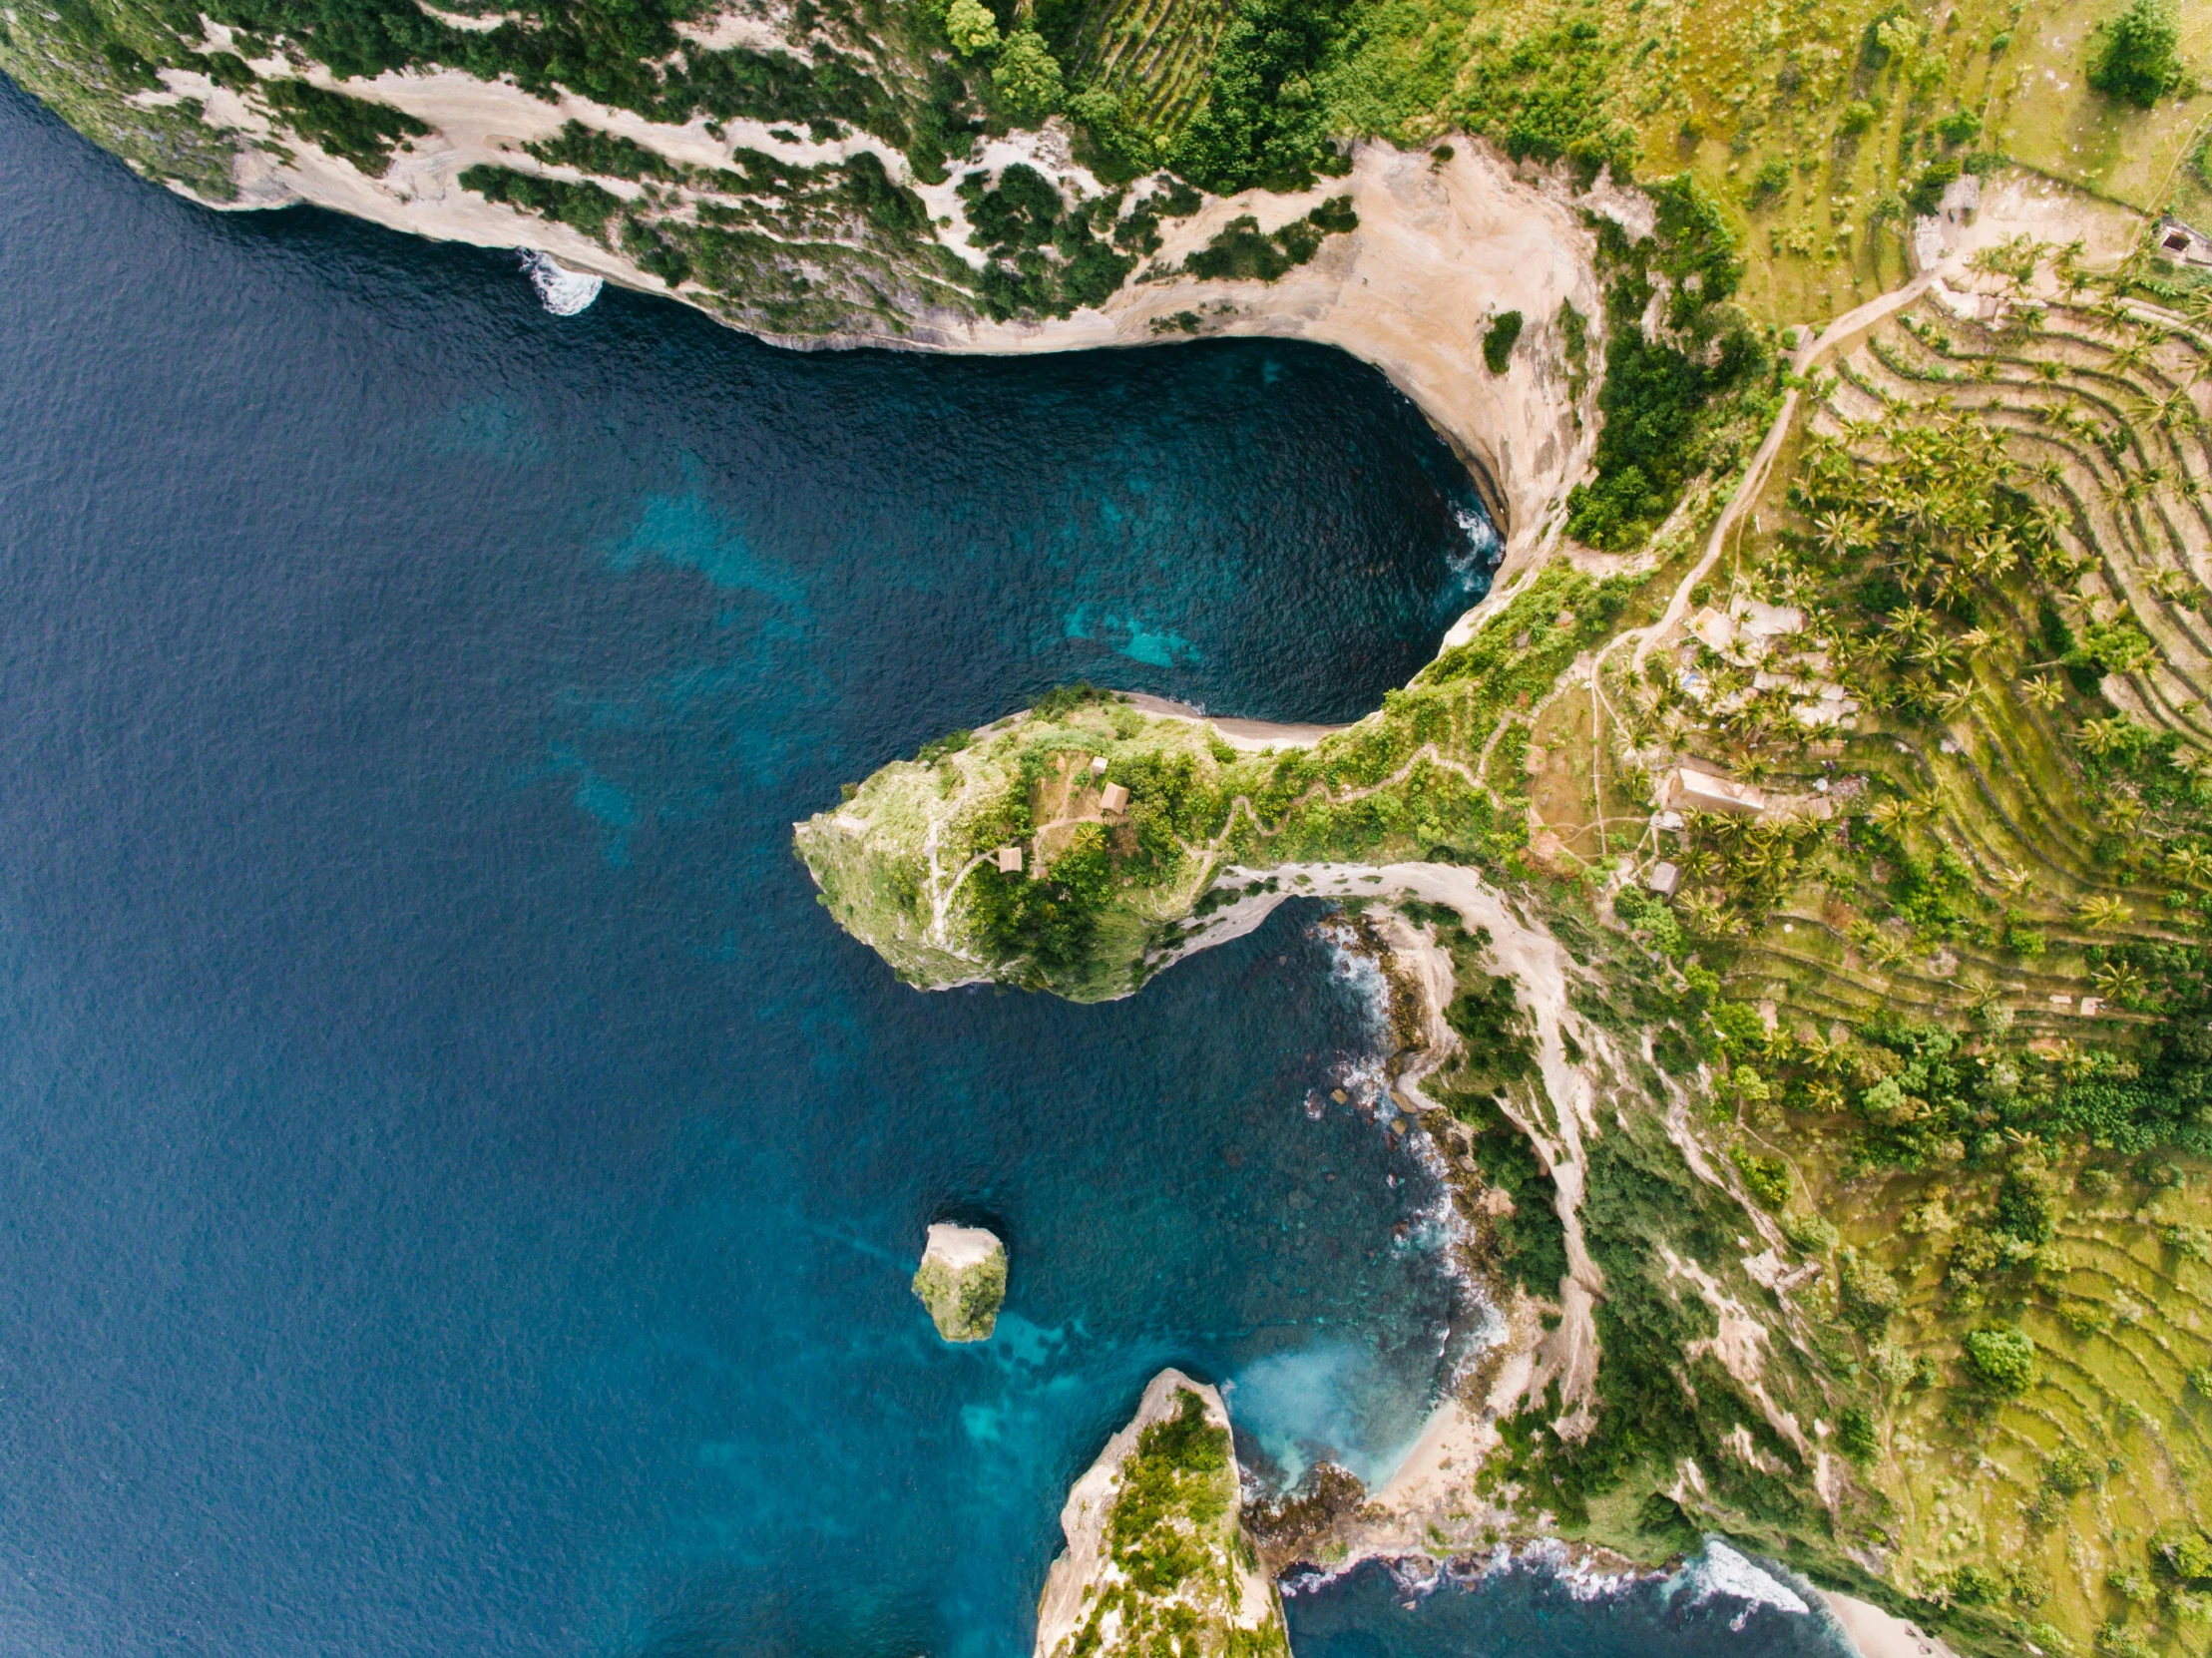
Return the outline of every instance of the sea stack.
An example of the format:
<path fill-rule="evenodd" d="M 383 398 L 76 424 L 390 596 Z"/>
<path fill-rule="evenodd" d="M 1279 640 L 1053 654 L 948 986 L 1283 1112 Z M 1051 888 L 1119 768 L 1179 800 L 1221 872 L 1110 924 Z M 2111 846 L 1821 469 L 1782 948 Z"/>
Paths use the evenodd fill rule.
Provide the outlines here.
<path fill-rule="evenodd" d="M 1165 1648 L 1171 1638 L 1179 1650 L 1289 1656 L 1280 1602 L 1242 1529 L 1239 1482 L 1227 1413 L 1218 1391 L 1170 1368 L 1152 1379 L 1135 1414 L 1072 1489 L 1061 1518 L 1067 1545 L 1052 1566 L 1040 1602 L 1035 1658 L 1127 1658 Z"/>
<path fill-rule="evenodd" d="M 911 1286 L 928 1310 L 941 1336 L 948 1342 L 986 1341 L 993 1333 L 1007 1285 L 1007 1255 L 1002 1241 L 987 1229 L 940 1223 L 930 1226 L 924 1254 Z"/>

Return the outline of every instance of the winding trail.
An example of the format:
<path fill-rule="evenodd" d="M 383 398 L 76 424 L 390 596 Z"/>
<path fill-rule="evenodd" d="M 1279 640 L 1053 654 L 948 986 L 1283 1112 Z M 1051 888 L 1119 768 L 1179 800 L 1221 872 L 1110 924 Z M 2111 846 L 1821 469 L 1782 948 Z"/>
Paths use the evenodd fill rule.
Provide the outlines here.
<path fill-rule="evenodd" d="M 1607 645 L 1597 661 L 1631 636 L 1638 641 L 1631 665 L 1640 671 L 1651 649 L 1679 623 L 1688 610 L 1690 593 L 1703 581 L 1720 557 L 1728 535 L 1764 485 L 1766 475 L 1785 440 L 1800 397 L 1801 387 L 1787 390 L 1782 405 L 1730 501 L 1714 524 L 1703 558 L 1681 580 L 1660 619 L 1642 628 L 1626 630 Z M 1802 377 L 1819 358 L 1841 340 L 1856 334 L 1918 298 L 1937 278 L 1933 270 L 1838 317 L 1812 343 L 1800 347 L 1793 357 L 1792 370 Z"/>

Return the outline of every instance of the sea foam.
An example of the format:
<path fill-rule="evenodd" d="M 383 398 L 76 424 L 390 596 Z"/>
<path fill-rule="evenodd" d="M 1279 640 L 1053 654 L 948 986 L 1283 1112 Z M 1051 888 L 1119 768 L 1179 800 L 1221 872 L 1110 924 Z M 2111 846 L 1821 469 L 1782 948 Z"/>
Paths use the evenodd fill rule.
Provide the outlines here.
<path fill-rule="evenodd" d="M 598 298 L 604 285 L 604 278 L 598 274 L 568 270 L 545 252 L 525 249 L 522 255 L 523 266 L 547 311 L 557 316 L 573 316 L 587 308 Z"/>

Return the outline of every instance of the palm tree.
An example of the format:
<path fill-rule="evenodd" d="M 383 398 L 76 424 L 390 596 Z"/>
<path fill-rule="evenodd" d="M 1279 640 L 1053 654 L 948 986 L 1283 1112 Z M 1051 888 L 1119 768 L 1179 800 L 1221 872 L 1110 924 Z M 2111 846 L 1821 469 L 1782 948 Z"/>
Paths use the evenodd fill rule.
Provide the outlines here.
<path fill-rule="evenodd" d="M 2139 336 L 2114 349 L 2107 358 L 2107 368 L 2113 373 L 2125 375 L 2146 365 L 2150 358 L 2151 344 Z"/>
<path fill-rule="evenodd" d="M 2141 971 L 2132 964 L 2121 962 L 2111 962 L 2097 970 L 2093 978 L 2097 987 L 2106 997 L 2124 1004 L 2133 1004 L 2143 999 L 2148 990 L 2148 983 Z"/>
<path fill-rule="evenodd" d="M 2089 927 L 2102 930 L 2117 928 L 2131 919 L 2131 909 L 2116 896 L 2098 895 L 2082 901 L 2077 911 L 2078 918 Z"/>
<path fill-rule="evenodd" d="M 2193 844 L 2184 844 L 2169 851 L 2164 861 L 2168 874 L 2191 885 L 2204 885 L 2212 875 L 2212 854 Z"/>
<path fill-rule="evenodd" d="M 2027 871 L 2007 866 L 1996 871 L 1994 879 L 2010 898 L 2017 899 L 2027 892 L 2031 885 L 2031 877 Z"/>
<path fill-rule="evenodd" d="M 1964 653 L 1958 641 L 1949 635 L 1935 635 L 1913 653 L 1913 658 L 1924 663 L 1938 676 L 1948 676 L 1962 664 Z"/>
<path fill-rule="evenodd" d="M 2201 416 L 2185 388 L 2176 388 L 2160 397 L 2143 399 L 2141 406 L 2145 416 L 2161 427 L 2170 430 L 2175 427 L 2192 428 L 2200 423 Z"/>
<path fill-rule="evenodd" d="M 1881 969 L 1894 969 L 1910 959 L 1911 951 L 1906 944 L 1886 934 L 1877 933 L 1863 946 L 1865 955 Z"/>
<path fill-rule="evenodd" d="M 1936 697 L 1937 708 L 1947 718 L 1956 718 L 1979 698 L 1980 686 L 1970 678 L 1946 686 Z"/>
<path fill-rule="evenodd" d="M 1867 814 L 1870 820 L 1886 830 L 1894 832 L 1907 822 L 1911 814 L 1907 802 L 1897 797 L 1886 797 L 1875 804 Z"/>
<path fill-rule="evenodd" d="M 2078 732 L 2078 739 L 2084 751 L 2100 757 L 2108 756 L 2122 745 L 2125 739 L 2118 720 L 2092 720 L 2083 723 Z"/>
<path fill-rule="evenodd" d="M 2024 681 L 2021 685 L 2022 694 L 2047 714 L 2064 698 L 2064 686 L 2057 680 L 2050 677 L 2039 677 Z"/>
<path fill-rule="evenodd" d="M 1814 520 L 1814 542 L 1822 551 L 1832 556 L 1840 556 L 1855 547 L 1858 539 L 1858 526 L 1842 512 L 1831 511 L 1822 514 Z"/>

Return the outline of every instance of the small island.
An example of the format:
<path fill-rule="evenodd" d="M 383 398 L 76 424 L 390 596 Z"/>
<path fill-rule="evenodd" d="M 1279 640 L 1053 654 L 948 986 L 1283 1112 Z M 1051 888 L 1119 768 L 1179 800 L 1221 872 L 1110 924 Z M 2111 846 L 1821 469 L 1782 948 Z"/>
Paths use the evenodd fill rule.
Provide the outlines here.
<path fill-rule="evenodd" d="M 913 1291 L 925 1306 L 943 1339 L 949 1342 L 987 1341 L 992 1335 L 1007 1286 L 1007 1256 L 1003 1242 L 989 1230 L 939 1222 L 930 1227 L 923 1259 L 912 1281 Z"/>

